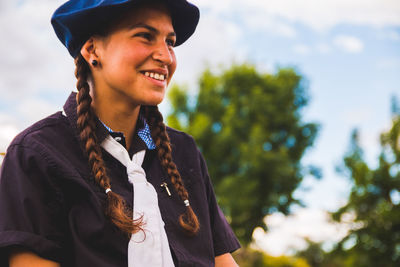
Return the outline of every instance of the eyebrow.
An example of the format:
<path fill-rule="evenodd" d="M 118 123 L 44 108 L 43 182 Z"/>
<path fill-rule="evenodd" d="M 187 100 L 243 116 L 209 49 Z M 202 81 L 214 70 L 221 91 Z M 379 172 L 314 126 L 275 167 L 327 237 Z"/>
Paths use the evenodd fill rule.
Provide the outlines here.
<path fill-rule="evenodd" d="M 147 24 L 143 23 L 139 23 L 134 25 L 133 24 L 130 28 L 130 29 L 143 28 L 144 28 L 148 30 L 157 34 L 161 33 L 160 32 L 159 30 Z M 166 35 L 168 36 L 176 36 L 176 33 L 175 32 L 171 32 Z"/>

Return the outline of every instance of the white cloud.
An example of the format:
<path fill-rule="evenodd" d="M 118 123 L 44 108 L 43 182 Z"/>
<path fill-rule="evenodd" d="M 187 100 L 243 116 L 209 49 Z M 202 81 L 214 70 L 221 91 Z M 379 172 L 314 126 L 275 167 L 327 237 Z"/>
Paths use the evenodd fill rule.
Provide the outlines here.
<path fill-rule="evenodd" d="M 58 41 L 50 25 L 50 18 L 52 13 L 59 4 L 64 1 L 36 0 L 34 1 L 25 1 L 21 2 L 15 1 L 12 5 L 8 4 L 6 9 L 0 11 L 0 25 L 2 25 L 0 33 L 3 37 L 0 47 L 0 57 L 2 60 L 0 67 L 0 92 L 4 98 L 14 97 L 29 97 L 29 95 L 47 89 L 55 90 L 70 81 L 66 69 L 68 57 L 66 51 Z M 69 71 L 73 74 L 73 68 Z"/>
<path fill-rule="evenodd" d="M 253 236 L 255 240 L 255 246 L 264 250 L 268 253 L 275 256 L 292 254 L 298 250 L 305 249 L 307 245 L 305 238 L 309 239 L 315 242 L 323 242 L 328 246 L 341 240 L 347 233 L 351 226 L 351 221 L 342 224 L 331 222 L 328 213 L 322 210 L 303 208 L 294 212 L 294 215 L 286 216 L 280 213 L 275 213 L 266 217 L 266 222 L 269 228 L 268 232 L 266 233 L 260 228 L 256 229 Z"/>
<path fill-rule="evenodd" d="M 256 16 L 267 21 L 274 17 L 283 18 L 289 22 L 300 22 L 316 30 L 325 30 L 340 24 L 362 25 L 378 27 L 389 26 L 400 26 L 400 2 L 397 0 L 326 0 L 322 1 L 318 0 L 296 0 L 298 1 L 284 0 L 277 1 L 269 0 L 225 0 L 221 1 L 203 0 L 195 0 L 192 2 L 196 3 L 205 10 L 210 10 L 217 13 L 229 14 L 234 10 L 241 10 L 247 19 Z"/>
<path fill-rule="evenodd" d="M 18 116 L 24 118 L 25 122 L 25 127 L 31 124 L 60 110 L 63 107 L 53 105 L 50 101 L 44 99 L 38 98 L 31 98 L 27 99 L 25 98 L 20 101 L 16 107 L 16 111 Z"/>
<path fill-rule="evenodd" d="M 13 108 L 12 112 L 7 111 L 7 113 L 3 111 L 0 115 L 0 152 L 4 152 L 14 137 L 23 129 L 27 127 L 37 121 L 61 109 L 61 107 L 54 105 L 49 101 L 44 100 L 40 98 L 21 98 L 16 104 Z"/>
<path fill-rule="evenodd" d="M 173 79 L 178 82 L 191 82 L 190 87 L 194 88 L 199 74 L 199 70 L 203 70 L 205 66 L 215 67 L 219 64 L 229 64 L 233 61 L 242 61 L 245 57 L 246 49 L 237 45 L 241 34 L 240 28 L 236 26 L 233 22 L 222 20 L 212 14 L 207 14 L 201 19 L 195 34 L 184 44 L 175 50 L 177 57 L 178 67 Z"/>
<path fill-rule="evenodd" d="M 265 16 L 264 10 L 256 10 L 248 11 L 244 10 L 240 13 L 247 30 L 256 30 L 261 32 L 273 34 L 284 37 L 289 38 L 294 38 L 297 36 L 297 32 L 293 26 L 289 23 L 283 19 L 278 17 L 272 16 Z"/>
<path fill-rule="evenodd" d="M 298 37 L 293 22 L 301 22 L 315 29 L 330 27 L 341 23 L 352 22 L 354 17 L 360 16 L 366 19 L 358 19 L 356 23 L 363 23 L 369 25 L 378 21 L 383 25 L 391 24 L 398 25 L 392 14 L 398 14 L 399 8 L 397 1 L 386 0 L 384 1 L 362 0 L 349 1 L 339 0 L 333 1 L 301 0 L 295 1 L 283 0 L 279 1 L 239 0 L 192 0 L 201 7 L 202 15 L 197 32 L 187 43 L 177 50 L 179 68 L 176 74 L 175 81 L 194 81 L 205 64 L 211 65 L 220 63 L 229 64 L 232 60 L 241 61 L 247 53 L 246 46 L 241 39 L 244 30 L 261 30 L 266 33 L 271 33 L 290 38 Z M 0 12 L 1 35 L 5 37 L 0 44 L 0 56 L 2 60 L 0 67 L 0 92 L 5 99 L 11 97 L 15 99 L 24 96 L 28 98 L 32 94 L 46 90 L 70 90 L 74 83 L 72 60 L 56 38 L 49 21 L 52 13 L 64 0 L 28 0 L 20 2 L 1 1 Z M 348 40 L 340 46 L 349 51 L 357 52 L 360 48 L 360 43 L 353 40 Z M 310 47 L 296 46 L 293 50 L 301 54 L 306 54 L 310 53 Z M 315 48 L 322 53 L 326 53 L 330 50 L 326 45 Z"/>
<path fill-rule="evenodd" d="M 0 126 L 0 152 L 5 152 L 5 151 L 7 147 L 14 137 L 18 134 L 19 130 L 18 129 L 15 125 L 9 124 L 1 125 Z"/>
<path fill-rule="evenodd" d="M 6 152 L 5 151 L 9 144 L 19 131 L 18 127 L 15 124 L 15 122 L 13 122 L 13 118 L 7 114 L 0 113 L 0 153 Z M 2 157 L 0 155 L 0 161 Z"/>
<path fill-rule="evenodd" d="M 59 41 L 53 31 L 50 21 L 51 16 L 57 6 L 64 2 L 63 0 L 29 0 L 24 1 L 1 1 L 0 10 L 0 33 L 3 37 L 0 43 L 0 88 L 1 102 L 5 104 L 0 107 L 0 152 L 4 151 L 16 134 L 34 122 L 52 113 L 62 107 L 56 107 L 46 96 L 50 91 L 52 96 L 67 94 L 75 86 L 73 60 Z"/>
<path fill-rule="evenodd" d="M 356 37 L 352 36 L 342 35 L 338 35 L 340 36 L 335 37 L 333 43 L 339 48 L 346 52 L 351 53 L 359 53 L 363 51 L 364 47 L 364 45 L 362 41 Z"/>

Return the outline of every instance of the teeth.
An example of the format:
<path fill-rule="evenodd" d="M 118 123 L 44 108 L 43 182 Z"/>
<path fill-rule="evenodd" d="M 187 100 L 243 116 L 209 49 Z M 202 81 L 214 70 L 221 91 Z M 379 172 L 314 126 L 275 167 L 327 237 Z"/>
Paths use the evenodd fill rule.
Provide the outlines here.
<path fill-rule="evenodd" d="M 145 72 L 144 74 L 145 76 L 153 78 L 159 80 L 163 81 L 165 80 L 165 76 L 162 74 L 155 73 L 151 72 Z"/>

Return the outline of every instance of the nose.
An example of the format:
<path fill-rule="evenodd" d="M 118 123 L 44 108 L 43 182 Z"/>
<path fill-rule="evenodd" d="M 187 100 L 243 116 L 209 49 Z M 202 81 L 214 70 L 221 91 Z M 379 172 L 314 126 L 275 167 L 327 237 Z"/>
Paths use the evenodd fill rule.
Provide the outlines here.
<path fill-rule="evenodd" d="M 167 43 L 163 42 L 163 43 L 158 44 L 153 54 L 153 59 L 157 61 L 166 65 L 168 65 L 172 64 L 174 59 L 173 55 L 173 51 L 169 45 Z"/>

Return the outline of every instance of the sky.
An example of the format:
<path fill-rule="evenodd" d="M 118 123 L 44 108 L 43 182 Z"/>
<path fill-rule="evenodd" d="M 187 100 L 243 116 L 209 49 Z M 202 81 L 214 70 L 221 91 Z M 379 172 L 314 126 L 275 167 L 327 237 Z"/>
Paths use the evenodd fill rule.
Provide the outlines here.
<path fill-rule="evenodd" d="M 193 37 L 176 49 L 178 67 L 172 82 L 187 85 L 192 95 L 197 91 L 196 81 L 204 68 L 208 67 L 218 72 L 234 63 L 250 63 L 255 65 L 259 71 L 273 73 L 280 67 L 292 67 L 305 77 L 310 99 L 309 105 L 303 110 L 303 121 L 320 123 L 321 129 L 313 148 L 308 150 L 302 163 L 317 165 L 323 170 L 323 177 L 320 181 L 308 176 L 294 195 L 306 204 L 306 208 L 294 207 L 292 216 L 286 217 L 279 213 L 268 216 L 266 220 L 271 230 L 266 233 L 259 229 L 255 232 L 255 246 L 275 255 L 287 254 L 305 246 L 303 236 L 316 241 L 325 241 L 328 246 L 338 240 L 353 226 L 349 223 L 339 225 L 328 222 L 327 211 L 333 211 L 345 203 L 351 185 L 346 178 L 335 172 L 347 150 L 352 129 L 359 128 L 367 162 L 374 167 L 379 150 L 379 134 L 389 128 L 391 121 L 390 106 L 392 96 L 400 97 L 400 1 L 395 0 L 227 0 L 192 0 L 199 7 L 201 14 L 200 22 Z M 0 102 L 0 152 L 5 151 L 7 146 L 16 134 L 36 121 L 61 109 L 66 98 L 75 87 L 74 68 L 73 60 L 56 37 L 50 23 L 51 14 L 64 0 L 20 0 L 10 1 L 0 0 Z M 168 102 L 164 101 L 160 109 L 165 113 L 169 111 Z"/>

